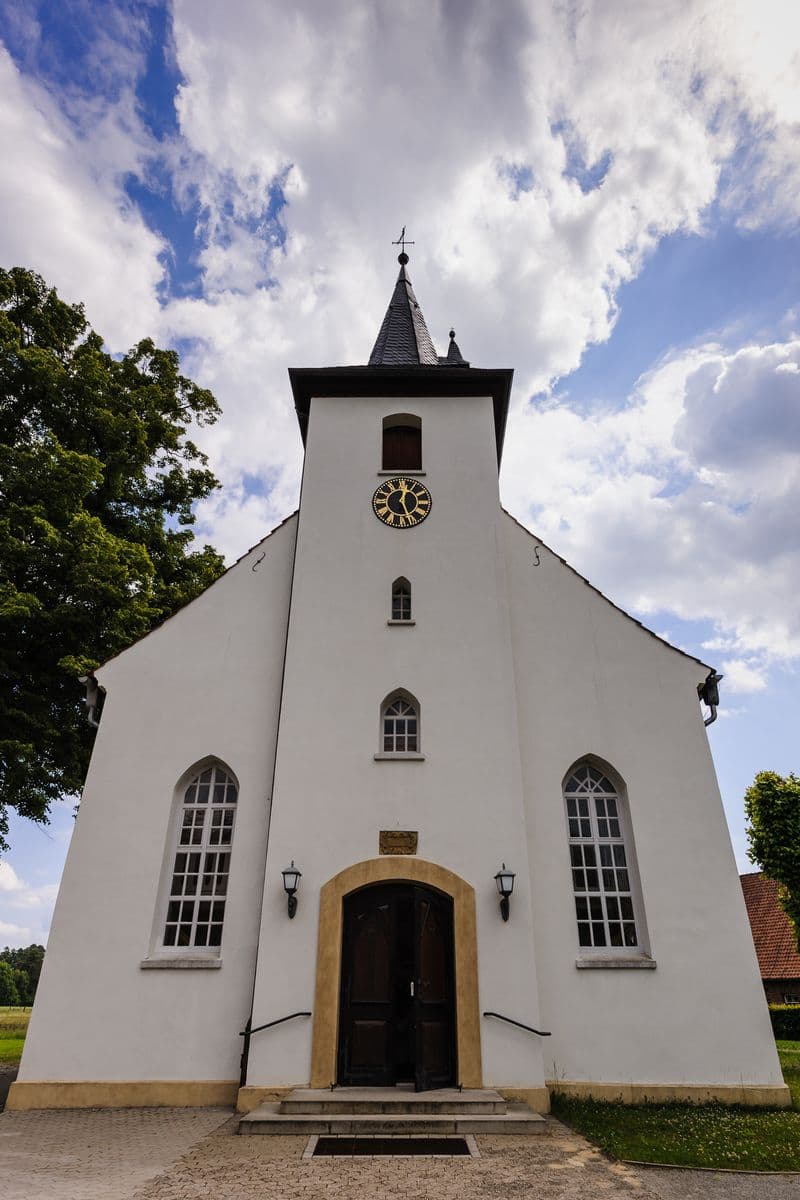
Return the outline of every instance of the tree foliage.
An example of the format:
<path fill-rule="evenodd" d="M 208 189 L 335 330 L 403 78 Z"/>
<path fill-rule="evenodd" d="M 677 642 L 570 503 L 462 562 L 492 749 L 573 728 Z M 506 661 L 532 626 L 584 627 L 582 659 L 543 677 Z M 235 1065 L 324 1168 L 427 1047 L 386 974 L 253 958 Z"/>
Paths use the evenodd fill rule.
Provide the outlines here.
<path fill-rule="evenodd" d="M 38 984 L 45 952 L 44 947 L 38 943 L 22 948 L 6 948 L 0 952 L 0 971 L 4 965 L 11 970 L 18 997 L 17 1001 L 8 1001 L 4 1003 L 15 1003 L 26 1006 L 32 1006 Z"/>
<path fill-rule="evenodd" d="M 792 925 L 797 945 L 800 950 L 800 779 L 792 773 L 785 777 L 774 772 L 766 771 L 758 773 L 745 794 L 745 808 L 748 821 L 747 834 L 750 859 L 762 868 L 765 874 L 778 882 L 778 897 Z"/>
<path fill-rule="evenodd" d="M 101 337 L 89 328 L 82 305 L 68 305 L 35 273 L 16 268 L 0 272 L 0 849 L 7 849 L 8 807 L 38 821 L 46 821 L 51 801 L 80 792 L 88 761 L 91 737 L 77 677 L 120 651 L 203 590 L 222 572 L 222 559 L 210 546 L 192 550 L 193 504 L 218 486 L 204 455 L 187 436 L 188 425 L 214 423 L 220 411 L 212 394 L 180 374 L 178 355 L 144 339 L 119 360 L 104 351 Z"/>
<path fill-rule="evenodd" d="M 14 972 L 9 964 L 0 959 L 0 1006 L 16 1006 L 21 1004 Z"/>

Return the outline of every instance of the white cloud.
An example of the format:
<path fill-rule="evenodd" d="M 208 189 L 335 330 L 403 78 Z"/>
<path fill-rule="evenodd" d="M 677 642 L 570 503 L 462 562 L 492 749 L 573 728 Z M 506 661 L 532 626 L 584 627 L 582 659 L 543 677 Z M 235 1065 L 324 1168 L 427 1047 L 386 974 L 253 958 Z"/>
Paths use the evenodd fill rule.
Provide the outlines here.
<path fill-rule="evenodd" d="M 58 888 L 57 881 L 34 885 L 21 878 L 8 860 L 0 860 L 0 944 L 10 944 L 16 946 L 27 945 L 33 942 L 45 944 L 47 937 Z"/>
<path fill-rule="evenodd" d="M 722 662 L 721 669 L 724 676 L 727 689 L 736 694 L 745 694 L 766 690 L 767 682 L 764 671 L 759 669 L 743 659 L 727 659 Z"/>
<path fill-rule="evenodd" d="M 42 944 L 41 930 L 31 926 L 22 926 L 0 920 L 0 942 L 6 945 L 19 946 L 25 946 L 33 943 Z"/>
<path fill-rule="evenodd" d="M 0 211 L 0 262 L 7 266 L 20 265 L 37 270 L 70 301 L 85 300 L 88 317 L 115 349 L 124 349 L 157 327 L 159 308 L 155 292 L 164 272 L 158 257 L 164 249 L 161 239 L 148 228 L 140 213 L 126 200 L 121 181 L 126 171 L 140 172 L 148 149 L 147 139 L 138 122 L 129 94 L 113 105 L 99 105 L 83 129 L 68 119 L 45 88 L 21 73 L 0 43 Z"/>
<path fill-rule="evenodd" d="M 19 892 L 23 886 L 10 863 L 4 860 L 0 860 L 0 893 L 12 893 Z"/>
<path fill-rule="evenodd" d="M 618 287 L 635 275 L 660 238 L 677 230 L 701 231 L 738 138 L 761 122 L 787 132 L 795 116 L 793 37 L 775 38 L 762 7 L 709 0 L 656 9 L 621 0 L 611 21 L 605 4 L 530 5 L 350 3 L 343 9 L 310 0 L 291 7 L 229 3 L 224 10 L 178 0 L 174 28 L 176 59 L 184 77 L 177 103 L 184 149 L 179 187 L 196 187 L 205 213 L 204 296 L 168 307 L 162 328 L 170 335 L 201 333 L 203 346 L 189 363 L 224 402 L 226 435 L 211 434 L 215 463 L 227 485 L 248 473 L 279 480 L 287 501 L 298 480 L 298 442 L 288 414 L 285 366 L 365 361 L 388 298 L 388 235 L 406 223 L 421 247 L 411 269 L 440 346 L 452 319 L 461 345 L 474 363 L 513 362 L 523 395 L 543 389 L 576 368 L 587 345 L 607 339 L 614 325 Z M 757 178 L 725 173 L 726 202 L 753 220 Z M 278 216 L 285 245 L 267 214 L 270 186 L 283 182 L 289 203 Z M 748 48 L 763 35 L 768 48 L 751 64 Z M 798 197 L 788 189 L 783 202 L 796 214 Z"/>
<path fill-rule="evenodd" d="M 3 897 L 3 902 L 11 909 L 20 908 L 24 909 L 52 907 L 57 891 L 57 885 L 51 883 L 32 885 L 20 878 L 11 864 L 6 860 L 0 860 L 0 893 Z"/>
<path fill-rule="evenodd" d="M 504 494 L 511 510 L 524 513 L 537 532 L 609 594 L 641 613 L 671 612 L 685 619 L 705 618 L 715 624 L 719 635 L 705 643 L 707 648 L 735 653 L 728 663 L 730 682 L 739 691 L 754 691 L 763 684 L 763 664 L 800 657 L 800 545 L 797 538 L 797 514 L 800 509 L 800 382 L 782 366 L 800 361 L 800 341 L 723 352 L 719 347 L 696 348 L 675 357 L 641 378 L 627 406 L 619 411 L 584 416 L 566 407 L 530 406 L 517 414 L 508 436 Z M 532 503 L 531 495 L 548 498 L 542 503 Z"/>

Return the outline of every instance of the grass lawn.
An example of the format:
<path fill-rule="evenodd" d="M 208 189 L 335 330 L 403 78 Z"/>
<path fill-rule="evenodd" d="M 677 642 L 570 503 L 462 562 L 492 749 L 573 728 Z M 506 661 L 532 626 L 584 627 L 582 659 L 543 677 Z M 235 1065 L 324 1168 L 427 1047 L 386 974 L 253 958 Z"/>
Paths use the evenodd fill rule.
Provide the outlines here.
<path fill-rule="evenodd" d="M 0 1064 L 16 1064 L 20 1059 L 30 1016 L 30 1008 L 0 1007 Z"/>
<path fill-rule="evenodd" d="M 791 1090 L 794 1109 L 800 1111 L 800 1041 L 777 1040 L 777 1046 L 785 1081 Z"/>
<path fill-rule="evenodd" d="M 634 1106 L 553 1096 L 553 1113 L 614 1157 L 669 1164 L 749 1170 L 800 1170 L 800 1041 L 784 1041 L 777 1044 L 785 1079 L 792 1092 L 793 1106 L 792 1110 L 756 1109 L 721 1105 L 653 1104 Z"/>

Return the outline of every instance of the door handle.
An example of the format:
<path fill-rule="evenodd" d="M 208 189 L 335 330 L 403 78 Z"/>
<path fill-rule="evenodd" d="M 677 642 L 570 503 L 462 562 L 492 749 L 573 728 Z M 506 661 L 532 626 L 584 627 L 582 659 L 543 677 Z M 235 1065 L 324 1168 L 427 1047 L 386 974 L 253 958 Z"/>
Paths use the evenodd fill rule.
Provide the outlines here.
<path fill-rule="evenodd" d="M 415 989 L 414 980 L 410 980 L 410 996 L 413 998 L 415 994 Z"/>

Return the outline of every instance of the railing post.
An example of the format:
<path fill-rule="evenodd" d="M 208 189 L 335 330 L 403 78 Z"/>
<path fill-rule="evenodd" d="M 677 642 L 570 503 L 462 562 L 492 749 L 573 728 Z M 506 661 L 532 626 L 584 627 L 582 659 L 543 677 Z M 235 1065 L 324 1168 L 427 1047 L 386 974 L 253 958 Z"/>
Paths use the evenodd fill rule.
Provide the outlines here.
<path fill-rule="evenodd" d="M 244 1030 L 238 1034 L 244 1039 L 242 1054 L 240 1061 L 240 1088 L 246 1086 L 247 1071 L 248 1065 L 250 1042 L 252 1034 L 275 1026 L 298 1017 L 309 1017 L 313 1014 L 309 1011 L 300 1011 L 256 1027 L 252 1028 L 252 1013 L 248 1018 Z"/>
<path fill-rule="evenodd" d="M 242 1052 L 240 1062 L 240 1088 L 244 1088 L 246 1084 L 252 1021 L 252 1015 L 249 1015 L 242 1035 L 244 1039 Z"/>

